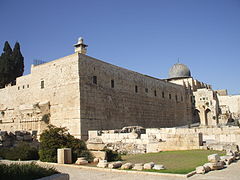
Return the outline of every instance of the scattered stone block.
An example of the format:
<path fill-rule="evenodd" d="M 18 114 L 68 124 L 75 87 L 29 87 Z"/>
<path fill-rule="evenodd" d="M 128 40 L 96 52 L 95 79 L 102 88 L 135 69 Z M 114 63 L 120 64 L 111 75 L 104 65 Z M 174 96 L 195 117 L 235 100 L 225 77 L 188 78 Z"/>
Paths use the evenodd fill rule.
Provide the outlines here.
<path fill-rule="evenodd" d="M 76 162 L 75 163 L 75 164 L 82 165 L 88 164 L 88 160 L 87 162 L 84 157 L 79 157 L 81 158 L 78 158 Z"/>
<path fill-rule="evenodd" d="M 105 168 L 109 165 L 108 164 L 107 160 L 99 160 L 99 164 L 98 162 L 97 167 L 101 168 Z"/>
<path fill-rule="evenodd" d="M 227 164 L 225 165 L 230 165 L 231 163 L 235 161 L 235 157 L 233 156 L 225 155 L 227 156 L 222 156 L 220 157 L 221 161 L 225 162 Z"/>
<path fill-rule="evenodd" d="M 87 148 L 90 150 L 94 150 L 99 151 L 104 150 L 105 146 L 106 148 L 105 144 L 95 143 L 89 143 L 88 145 L 87 143 Z"/>
<path fill-rule="evenodd" d="M 200 166 L 196 167 L 196 173 L 199 174 L 205 174 L 206 172 L 205 167 L 203 166 Z"/>
<path fill-rule="evenodd" d="M 205 173 L 209 172 L 210 170 L 211 172 L 211 169 L 208 164 L 208 163 L 204 164 L 203 166 L 205 170 Z"/>
<path fill-rule="evenodd" d="M 213 154 L 208 156 L 208 161 L 212 163 L 216 163 L 216 162 L 220 161 L 220 156 L 217 154 Z"/>
<path fill-rule="evenodd" d="M 62 164 L 72 164 L 72 153 L 71 148 L 60 148 L 62 149 L 57 149 L 57 163 Z"/>
<path fill-rule="evenodd" d="M 93 157 L 103 160 L 107 159 L 106 158 L 106 152 L 104 151 L 90 151 L 90 152 L 93 156 Z"/>
<path fill-rule="evenodd" d="M 113 162 L 108 164 L 108 168 L 112 169 L 116 169 L 121 167 L 122 166 L 122 162 L 120 161 L 116 161 L 118 162 Z"/>
<path fill-rule="evenodd" d="M 122 165 L 121 168 L 122 169 L 132 169 L 134 165 L 135 164 L 130 163 L 126 163 Z"/>
<path fill-rule="evenodd" d="M 98 163 L 100 159 L 98 158 L 94 158 L 93 162 L 96 163 Z"/>
<path fill-rule="evenodd" d="M 153 168 L 155 164 L 152 162 L 144 164 L 143 168 L 144 166 L 144 169 L 147 169 L 148 170 Z"/>
<path fill-rule="evenodd" d="M 219 162 L 213 163 L 206 163 L 205 165 L 210 167 L 211 170 L 219 170 L 224 168 L 224 163 L 220 161 Z"/>
<path fill-rule="evenodd" d="M 139 164 L 135 164 L 133 168 L 135 170 L 143 170 L 143 163 L 137 163 Z"/>
<path fill-rule="evenodd" d="M 161 165 L 155 164 L 153 167 L 154 170 L 162 170 L 166 169 L 164 165 Z"/>

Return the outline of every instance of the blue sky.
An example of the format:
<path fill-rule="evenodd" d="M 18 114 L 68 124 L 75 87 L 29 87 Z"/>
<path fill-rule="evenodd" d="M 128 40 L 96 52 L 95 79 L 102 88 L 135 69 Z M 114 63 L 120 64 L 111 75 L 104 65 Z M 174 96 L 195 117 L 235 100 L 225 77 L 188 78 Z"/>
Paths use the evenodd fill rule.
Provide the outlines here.
<path fill-rule="evenodd" d="M 84 37 L 85 43 L 89 45 L 88 50 L 88 55 L 122 67 L 155 77 L 160 78 L 167 78 L 169 69 L 180 57 L 180 63 L 186 64 L 191 70 L 193 77 L 199 80 L 213 85 L 213 89 L 223 89 L 227 88 L 231 94 L 239 94 L 240 90 L 239 76 L 240 58 L 240 0 L 124 0 L 50 0 L 0 0 L 0 52 L 2 52 L 3 44 L 7 39 L 13 47 L 16 41 L 20 42 L 22 52 L 25 58 L 25 74 L 29 73 L 33 59 L 40 59 L 45 61 L 49 61 L 74 53 L 73 45 L 80 36 Z"/>

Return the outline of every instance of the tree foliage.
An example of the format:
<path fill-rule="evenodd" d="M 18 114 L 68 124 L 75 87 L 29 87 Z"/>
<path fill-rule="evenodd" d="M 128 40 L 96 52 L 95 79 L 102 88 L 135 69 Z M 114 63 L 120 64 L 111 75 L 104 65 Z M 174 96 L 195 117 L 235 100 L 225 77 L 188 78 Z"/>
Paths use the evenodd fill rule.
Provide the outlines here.
<path fill-rule="evenodd" d="M 20 49 L 20 45 L 17 41 L 16 43 L 13 50 L 7 40 L 4 45 L 3 52 L 0 57 L 0 88 L 4 88 L 7 84 L 15 84 L 16 78 L 22 76 L 24 71 L 24 58 L 21 53 Z"/>
<path fill-rule="evenodd" d="M 62 128 L 56 127 L 52 125 L 49 125 L 47 130 L 44 131 L 40 136 L 40 149 L 39 153 L 40 159 L 41 161 L 52 162 L 57 162 L 57 149 L 60 148 L 71 148 L 72 150 L 72 159 L 74 163 L 78 157 L 85 157 L 87 161 L 92 161 L 92 156 L 90 152 L 87 149 L 85 142 L 79 139 L 74 138 L 74 136 L 73 136 L 68 133 L 66 128 Z"/>

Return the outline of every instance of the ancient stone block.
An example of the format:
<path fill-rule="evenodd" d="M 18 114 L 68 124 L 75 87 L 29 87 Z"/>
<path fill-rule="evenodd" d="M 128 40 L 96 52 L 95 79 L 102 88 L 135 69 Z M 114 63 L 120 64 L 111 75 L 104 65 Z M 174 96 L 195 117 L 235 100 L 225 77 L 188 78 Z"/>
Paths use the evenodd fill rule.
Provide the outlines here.
<path fill-rule="evenodd" d="M 213 154 L 208 156 L 208 161 L 214 163 L 218 162 L 219 160 L 220 162 L 220 156 L 217 154 Z"/>
<path fill-rule="evenodd" d="M 134 165 L 135 164 L 130 163 L 126 163 L 122 165 L 121 168 L 122 169 L 132 169 Z"/>
<path fill-rule="evenodd" d="M 153 168 L 155 164 L 152 162 L 148 163 L 145 163 L 144 165 L 144 169 L 148 169 L 149 170 Z"/>
<path fill-rule="evenodd" d="M 60 149 L 57 149 L 57 162 L 60 164 L 71 164 L 72 162 L 72 155 L 71 148 L 64 148 Z"/>
<path fill-rule="evenodd" d="M 199 174 L 205 174 L 206 171 L 204 166 L 199 166 L 197 167 L 196 168 L 196 173 Z"/>
<path fill-rule="evenodd" d="M 164 170 L 165 168 L 165 166 L 163 165 L 155 164 L 153 167 L 154 170 Z"/>
<path fill-rule="evenodd" d="M 93 157 L 103 160 L 107 159 L 106 158 L 106 152 L 104 151 L 89 151 L 92 153 Z"/>
<path fill-rule="evenodd" d="M 122 162 L 118 161 L 117 162 L 113 162 L 108 164 L 108 168 L 112 169 L 115 168 L 113 169 L 120 168 L 122 166 Z"/>
<path fill-rule="evenodd" d="M 99 151 L 104 150 L 105 146 L 106 148 L 105 144 L 100 144 L 96 143 L 92 144 L 94 143 L 89 143 L 88 145 L 87 143 L 87 148 L 90 150 L 94 150 Z"/>
<path fill-rule="evenodd" d="M 138 163 L 137 165 L 136 163 L 132 169 L 137 170 L 143 170 L 143 163 Z"/>
<path fill-rule="evenodd" d="M 101 168 L 105 168 L 109 165 L 108 164 L 107 160 L 99 160 L 99 164 L 98 162 L 97 167 Z"/>
<path fill-rule="evenodd" d="M 78 158 L 76 162 L 75 163 L 75 164 L 82 165 L 88 164 L 88 160 L 87 162 L 84 157 L 79 157 L 81 158 Z"/>

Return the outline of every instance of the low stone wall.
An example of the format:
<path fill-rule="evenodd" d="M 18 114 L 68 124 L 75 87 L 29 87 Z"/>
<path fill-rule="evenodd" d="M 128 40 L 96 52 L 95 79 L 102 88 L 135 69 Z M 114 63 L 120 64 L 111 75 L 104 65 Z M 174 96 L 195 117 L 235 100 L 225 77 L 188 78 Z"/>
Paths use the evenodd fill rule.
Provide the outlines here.
<path fill-rule="evenodd" d="M 186 150 L 207 148 L 211 149 L 220 150 L 225 150 L 230 146 L 228 145 L 240 146 L 240 127 L 224 127 L 218 128 L 196 127 L 194 128 L 152 128 L 146 129 L 145 133 L 138 133 L 134 132 L 128 133 L 122 133 L 119 131 L 114 130 L 104 131 L 89 131 L 89 139 L 87 143 L 91 150 L 102 150 L 100 149 L 94 149 L 94 147 L 106 147 L 123 153 L 126 152 L 132 154 L 148 152 L 156 152 L 170 150 Z"/>

